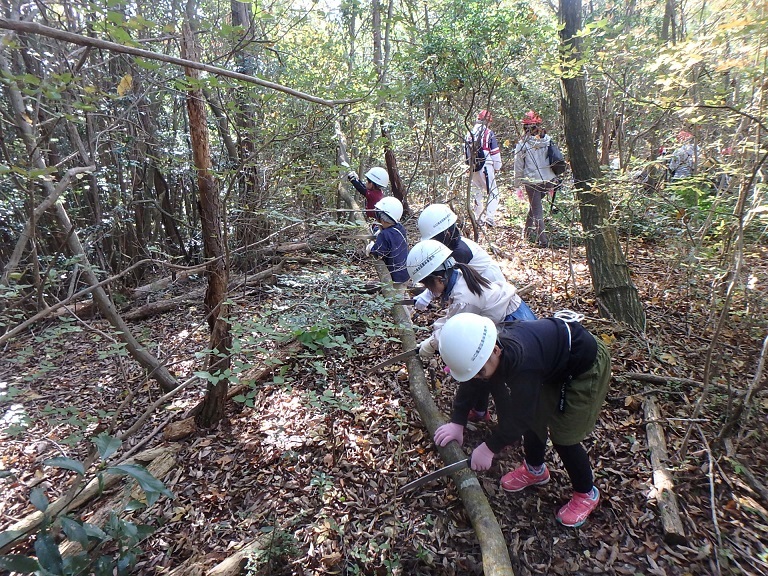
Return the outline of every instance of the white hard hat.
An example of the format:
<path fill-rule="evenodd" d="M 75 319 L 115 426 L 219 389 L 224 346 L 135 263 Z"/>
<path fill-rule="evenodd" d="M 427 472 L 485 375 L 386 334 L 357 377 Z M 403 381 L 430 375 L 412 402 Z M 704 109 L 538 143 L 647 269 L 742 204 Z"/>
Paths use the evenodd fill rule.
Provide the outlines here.
<path fill-rule="evenodd" d="M 452 267 L 456 262 L 450 257 L 452 250 L 440 242 L 430 239 L 418 242 L 410 251 L 407 257 L 406 265 L 409 274 L 414 282 L 419 282 L 424 278 L 441 267 L 444 263 L 447 264 L 444 268 Z"/>
<path fill-rule="evenodd" d="M 387 172 L 384 168 L 378 167 L 372 167 L 369 171 L 365 173 L 365 177 L 381 187 L 388 187 L 389 183 L 389 176 Z"/>
<path fill-rule="evenodd" d="M 470 313 L 459 313 L 447 320 L 441 330 L 439 337 L 439 352 L 442 359 L 451 371 L 451 376 L 460 383 L 471 379 L 477 375 L 491 356 L 497 341 L 497 330 L 493 321 L 489 318 Z"/>
<path fill-rule="evenodd" d="M 418 219 L 418 225 L 422 240 L 432 239 L 438 234 L 446 230 L 457 221 L 457 216 L 447 204 L 433 204 L 428 206 L 423 210 Z"/>
<path fill-rule="evenodd" d="M 384 197 L 376 203 L 374 207 L 388 216 L 396 222 L 399 222 L 403 212 L 403 207 L 401 202 L 397 198 L 391 197 Z"/>

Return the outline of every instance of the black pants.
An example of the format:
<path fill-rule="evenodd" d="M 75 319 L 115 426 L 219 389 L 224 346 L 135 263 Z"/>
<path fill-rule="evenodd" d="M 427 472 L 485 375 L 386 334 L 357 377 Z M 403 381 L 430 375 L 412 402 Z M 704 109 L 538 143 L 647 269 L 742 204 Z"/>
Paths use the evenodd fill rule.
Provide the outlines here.
<path fill-rule="evenodd" d="M 593 475 L 587 452 L 580 443 L 569 446 L 554 444 L 555 449 L 560 457 L 572 483 L 573 491 L 583 493 L 590 492 L 593 486 Z M 546 444 L 533 431 L 529 431 L 524 434 L 523 441 L 526 462 L 533 467 L 538 467 L 544 463 Z"/>

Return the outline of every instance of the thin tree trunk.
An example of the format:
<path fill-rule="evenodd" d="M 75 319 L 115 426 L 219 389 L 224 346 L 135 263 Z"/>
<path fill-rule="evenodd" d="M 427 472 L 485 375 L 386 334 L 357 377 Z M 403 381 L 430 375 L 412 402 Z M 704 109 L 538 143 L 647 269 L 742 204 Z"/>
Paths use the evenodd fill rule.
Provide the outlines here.
<path fill-rule="evenodd" d="M 207 371 L 213 375 L 230 367 L 230 354 L 231 338 L 226 301 L 228 277 L 228 269 L 221 223 L 222 206 L 217 183 L 212 172 L 204 93 L 200 88 L 192 88 L 187 93 L 187 105 L 190 133 L 194 163 L 196 168 L 204 247 L 204 254 L 208 262 L 206 269 L 208 285 L 204 300 L 211 332 Z M 223 418 L 227 396 L 228 378 L 221 378 L 216 383 L 208 382 L 206 399 L 196 422 L 202 427 L 210 427 Z M 193 61 L 199 60 L 198 48 L 194 34 L 193 25 L 195 10 L 195 0 L 189 0 L 186 6 L 186 18 L 182 31 L 181 53 L 184 58 Z M 185 68 L 185 75 L 196 85 L 199 81 L 199 72 L 192 68 Z"/>
<path fill-rule="evenodd" d="M 95 287 L 91 293 L 101 312 L 116 330 L 132 357 L 149 372 L 149 376 L 157 380 L 164 391 L 168 391 L 176 387 L 176 380 L 166 367 L 135 339 L 127 325 L 120 316 L 111 300 L 103 288 Z M 36 145 L 32 127 L 25 119 L 26 112 L 22 93 L 12 79 L 6 83 L 11 104 L 15 114 L 16 125 L 30 155 L 30 162 L 34 167 L 46 171 L 47 167 Z M 73 254 L 79 257 L 85 279 L 92 287 L 97 285 L 98 281 L 77 234 L 61 201 L 54 201 L 56 219 L 66 237 L 67 244 Z M 0 68 L 9 80 L 13 78 L 8 62 L 4 54 L 0 51 Z M 58 197 L 56 189 L 50 181 L 42 181 L 41 185 L 47 194 L 49 199 Z"/>
<path fill-rule="evenodd" d="M 615 227 L 609 221 L 610 202 L 607 193 L 598 183 L 602 175 L 591 139 L 590 120 L 585 78 L 581 70 L 572 68 L 580 58 L 580 41 L 577 35 L 581 26 L 581 0 L 561 0 L 560 16 L 563 27 L 561 33 L 562 53 L 567 60 L 562 63 L 565 74 L 561 79 L 562 103 L 566 139 L 579 202 L 581 221 L 586 237 L 587 258 L 593 285 L 601 314 L 609 316 L 640 331 L 645 331 L 645 313 L 636 288 L 632 282 L 627 265 Z"/>

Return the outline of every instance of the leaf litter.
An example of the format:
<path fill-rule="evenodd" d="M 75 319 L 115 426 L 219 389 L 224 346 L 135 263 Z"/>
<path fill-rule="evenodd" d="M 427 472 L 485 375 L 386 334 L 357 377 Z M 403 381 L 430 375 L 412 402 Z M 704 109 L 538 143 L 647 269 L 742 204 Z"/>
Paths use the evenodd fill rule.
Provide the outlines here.
<path fill-rule="evenodd" d="M 346 258 L 323 255 L 325 269 L 308 271 L 289 266 L 283 279 L 236 300 L 236 315 L 286 336 L 304 338 L 304 351 L 274 368 L 271 380 L 255 384 L 250 404 L 231 402 L 225 419 L 215 428 L 182 440 L 176 466 L 163 480 L 176 499 L 162 499 L 141 518 L 158 528 L 146 542 L 135 574 L 164 574 L 188 560 L 209 569 L 259 534 L 275 535 L 269 560 L 255 561 L 254 574 L 347 574 L 460 575 L 482 573 L 481 551 L 451 481 L 443 479 L 410 495 L 398 495 L 398 487 L 443 465 L 414 408 L 397 366 L 367 377 L 363 370 L 401 351 L 381 297 L 350 289 L 371 280 L 371 269 L 344 247 Z M 713 321 L 705 271 L 693 287 L 686 273 L 669 265 L 677 256 L 669 246 L 639 242 L 630 259 L 633 278 L 648 309 L 648 342 L 597 316 L 583 248 L 574 248 L 570 268 L 563 248 L 547 251 L 523 245 L 509 229 L 497 228 L 492 240 L 513 255 L 504 261 L 507 278 L 518 286 L 535 285 L 524 299 L 540 317 L 566 307 L 586 314 L 585 325 L 611 345 L 614 380 L 595 433 L 586 441 L 603 501 L 582 529 L 563 529 L 553 515 L 569 496 L 568 478 L 554 454 L 548 453 L 553 482 L 512 496 L 499 489 L 498 478 L 522 459 L 520 447 L 510 447 L 479 478 L 506 537 L 516 574 L 708 574 L 721 573 L 768 574 L 768 504 L 741 478 L 737 465 L 717 449 L 714 487 L 709 484 L 707 451 L 695 435 L 686 460 L 676 458 L 700 389 L 687 381 L 701 379 Z M 132 394 L 119 417 L 126 428 L 160 393 L 131 362 L 117 355 L 99 356 L 106 344 L 95 332 L 81 330 L 47 341 L 15 340 L 0 363 L 2 379 L 19 392 L 14 403 L 23 406 L 22 433 L 5 436 L 0 444 L 0 467 L 13 475 L 4 479 L 0 508 L 4 528 L 33 510 L 28 500 L 31 488 L 42 485 L 51 501 L 66 490 L 65 474 L 41 467 L 43 459 L 62 455 L 83 460 L 88 446 L 83 439 L 108 423 L 114 408 Z M 688 541 L 683 547 L 664 544 L 653 488 L 642 410 L 644 384 L 622 376 L 631 372 L 664 375 L 683 380 L 654 386 L 666 421 L 664 428 Z M 713 447 L 734 400 L 726 386 L 743 391 L 756 367 L 758 351 L 752 325 L 736 315 L 721 339 L 727 357 L 713 374 L 727 388 L 716 388 L 698 424 Z M 200 356 L 208 337 L 199 327 L 201 307 L 159 316 L 136 326 L 181 377 L 202 369 Z M 750 427 L 738 437 L 737 456 L 754 470 L 765 470 L 765 402 L 757 402 Z M 200 383 L 153 416 L 122 450 L 140 441 L 169 414 L 180 414 L 198 401 L 206 388 Z M 435 358 L 430 373 L 438 406 L 448 415 L 455 385 Z M 249 365 L 259 366 L 280 344 L 274 334 L 247 342 L 241 357 Z M 765 283 L 767 258 L 750 258 L 750 273 Z M 482 441 L 485 423 L 466 433 L 466 451 Z M 414 323 L 427 327 L 437 312 L 414 314 Z M 748 293 L 733 310 L 755 306 Z M 86 520 L 93 502 L 81 512 Z"/>

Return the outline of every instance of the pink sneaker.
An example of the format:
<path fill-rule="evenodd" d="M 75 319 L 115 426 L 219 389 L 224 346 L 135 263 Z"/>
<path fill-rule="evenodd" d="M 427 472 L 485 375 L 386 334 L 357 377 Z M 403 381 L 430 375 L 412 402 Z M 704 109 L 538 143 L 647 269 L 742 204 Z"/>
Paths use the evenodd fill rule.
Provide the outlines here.
<path fill-rule="evenodd" d="M 468 420 L 471 422 L 490 422 L 490 413 L 488 409 L 482 415 L 474 409 L 471 409 L 468 415 Z"/>
<path fill-rule="evenodd" d="M 593 488 L 594 494 L 594 498 L 589 494 L 574 492 L 573 496 L 567 504 L 561 508 L 557 514 L 557 520 L 565 526 L 572 527 L 578 527 L 584 524 L 588 516 L 597 507 L 600 497 L 599 491 L 596 486 Z"/>
<path fill-rule="evenodd" d="M 528 469 L 527 465 L 524 461 L 521 466 L 503 476 L 501 480 L 501 487 L 508 492 L 518 492 L 529 486 L 538 485 L 543 485 L 549 482 L 551 476 L 545 464 L 542 474 L 537 475 L 533 473 Z"/>

